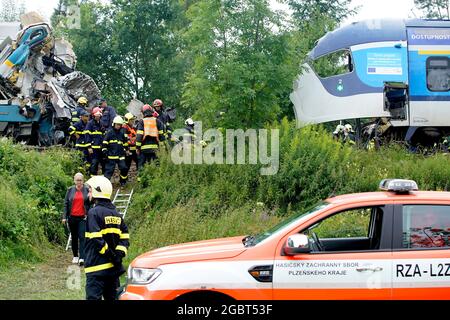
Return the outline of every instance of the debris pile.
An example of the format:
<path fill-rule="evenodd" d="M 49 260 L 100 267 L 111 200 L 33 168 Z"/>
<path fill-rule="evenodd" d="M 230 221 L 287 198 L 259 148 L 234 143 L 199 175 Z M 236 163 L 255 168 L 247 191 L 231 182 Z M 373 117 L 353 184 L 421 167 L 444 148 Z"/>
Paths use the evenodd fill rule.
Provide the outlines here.
<path fill-rule="evenodd" d="M 67 132 L 70 125 L 72 110 L 76 109 L 78 97 L 83 96 L 88 99 L 90 108 L 97 104 L 101 97 L 101 93 L 94 81 L 87 75 L 79 71 L 75 71 L 76 63 L 76 56 L 70 43 L 63 39 L 58 39 L 53 36 L 51 27 L 35 12 L 25 14 L 21 18 L 21 22 L 16 24 L 0 25 L 0 134 L 5 135 L 34 144 L 45 145 L 63 142 L 68 136 Z M 13 29 L 19 30 L 16 36 L 11 35 Z"/>

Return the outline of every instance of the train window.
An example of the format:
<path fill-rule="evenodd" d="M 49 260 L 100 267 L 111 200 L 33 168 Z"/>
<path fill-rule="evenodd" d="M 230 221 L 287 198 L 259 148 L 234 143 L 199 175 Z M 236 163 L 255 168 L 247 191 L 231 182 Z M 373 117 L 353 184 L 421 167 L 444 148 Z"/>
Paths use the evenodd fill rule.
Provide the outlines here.
<path fill-rule="evenodd" d="M 326 77 L 336 76 L 351 72 L 353 71 L 353 64 L 351 54 L 349 50 L 340 50 L 315 59 L 312 63 L 312 66 L 317 74 L 322 78 L 328 78 Z"/>
<path fill-rule="evenodd" d="M 427 86 L 430 91 L 445 92 L 450 90 L 450 59 L 446 57 L 429 57 L 426 62 L 427 74 Z"/>

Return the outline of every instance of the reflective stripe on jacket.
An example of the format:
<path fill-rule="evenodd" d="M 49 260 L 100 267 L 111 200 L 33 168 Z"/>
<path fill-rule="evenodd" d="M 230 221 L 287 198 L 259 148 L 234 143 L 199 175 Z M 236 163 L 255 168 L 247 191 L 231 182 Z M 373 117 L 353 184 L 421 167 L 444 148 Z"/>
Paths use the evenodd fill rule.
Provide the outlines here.
<path fill-rule="evenodd" d="M 159 141 L 164 141 L 165 137 L 163 133 L 164 127 L 163 123 L 159 119 L 152 117 L 147 117 L 138 123 L 137 129 L 137 133 L 136 142 L 137 149 L 144 150 L 155 150 L 159 148 Z M 144 132 L 144 120 L 153 118 L 156 123 L 156 128 L 158 133 L 158 137 L 148 136 L 144 137 L 145 130 Z"/>
<path fill-rule="evenodd" d="M 126 131 L 122 128 L 118 130 L 111 128 L 106 134 L 103 142 L 103 146 L 102 150 L 107 157 L 112 160 L 125 160 L 125 152 L 128 148 L 128 137 L 125 132 Z"/>
<path fill-rule="evenodd" d="M 110 200 L 102 199 L 98 199 L 96 205 L 90 209 L 87 216 L 86 231 L 85 235 L 86 239 L 85 246 L 85 271 L 87 275 L 110 276 L 117 276 L 125 272 L 123 265 L 114 265 L 114 256 L 119 256 L 124 257 L 127 253 L 129 245 L 129 236 L 128 229 L 122 217 L 117 211 L 115 207 Z"/>
<path fill-rule="evenodd" d="M 88 123 L 86 127 L 87 135 L 87 142 L 90 143 L 90 147 L 93 149 L 101 149 L 103 145 L 104 132 L 103 131 L 100 122 L 98 122 L 94 119 L 93 119 L 88 122 Z"/>
<path fill-rule="evenodd" d="M 79 121 L 80 121 L 80 117 L 81 111 L 84 111 L 85 109 L 84 107 L 78 106 L 77 106 L 75 110 L 71 112 L 71 121 L 73 125 Z"/>
<path fill-rule="evenodd" d="M 154 117 L 143 118 L 144 132 L 144 140 L 148 137 L 153 137 L 159 140 L 159 135 L 157 125 L 157 119 Z"/>
<path fill-rule="evenodd" d="M 130 151 L 132 151 L 136 150 L 136 138 L 137 134 L 136 129 L 128 124 L 124 124 L 123 127 L 128 137 L 128 143 Z"/>
<path fill-rule="evenodd" d="M 87 136 L 88 131 L 86 129 L 87 124 L 81 120 L 69 127 L 69 134 L 71 135 L 75 134 L 79 137 L 76 139 L 75 146 L 79 148 L 86 148 L 90 146 Z"/>

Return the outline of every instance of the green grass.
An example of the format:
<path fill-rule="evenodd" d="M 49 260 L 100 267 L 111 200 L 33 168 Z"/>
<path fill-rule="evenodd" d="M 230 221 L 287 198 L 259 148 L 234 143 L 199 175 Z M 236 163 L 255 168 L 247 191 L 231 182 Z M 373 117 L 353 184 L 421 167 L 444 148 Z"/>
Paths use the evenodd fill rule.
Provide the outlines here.
<path fill-rule="evenodd" d="M 131 244 L 129 254 L 126 260 L 128 262 L 138 255 L 146 251 L 159 247 L 174 244 L 206 239 L 226 237 L 241 235 L 256 234 L 269 228 L 278 222 L 280 218 L 271 214 L 262 208 L 257 206 L 248 205 L 238 209 L 231 210 L 217 217 L 204 215 L 198 212 L 191 212 L 189 204 L 185 206 L 178 206 L 165 212 L 161 212 L 146 218 L 142 225 L 134 230 L 131 234 Z M 131 220 L 136 219 L 135 215 Z"/>
<path fill-rule="evenodd" d="M 50 244 L 63 244 L 66 238 L 65 231 L 60 222 L 62 214 L 63 201 L 66 190 L 72 183 L 72 177 L 75 172 L 79 162 L 78 154 L 61 148 L 55 148 L 42 153 L 24 148 L 23 146 L 14 144 L 9 139 L 0 139 L 0 178 L 2 182 L 0 186 L 0 269 L 15 261 L 34 262 L 41 260 L 40 252 L 47 250 Z"/>
<path fill-rule="evenodd" d="M 4 269 L 0 270 L 0 300 L 75 300 L 84 299 L 85 295 L 84 290 L 85 280 L 85 276 L 82 268 L 70 264 L 72 257 L 70 253 L 65 252 L 60 248 L 53 247 L 51 250 L 41 252 L 42 262 L 37 263 L 23 261 L 16 263 L 8 269 Z"/>

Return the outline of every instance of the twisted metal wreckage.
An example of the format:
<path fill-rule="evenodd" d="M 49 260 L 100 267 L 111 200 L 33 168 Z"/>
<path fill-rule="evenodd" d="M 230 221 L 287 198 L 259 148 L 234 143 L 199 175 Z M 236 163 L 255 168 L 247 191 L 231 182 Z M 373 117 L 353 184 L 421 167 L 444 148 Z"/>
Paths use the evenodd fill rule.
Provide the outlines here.
<path fill-rule="evenodd" d="M 70 43 L 63 39 L 59 39 L 54 36 L 51 27 L 36 13 L 32 12 L 21 16 L 21 23 L 0 23 L 0 135 L 9 136 L 18 141 L 45 146 L 65 142 L 68 137 L 68 130 L 71 120 L 71 112 L 76 109 L 77 99 L 81 96 L 85 96 L 89 102 L 89 109 L 96 105 L 101 97 L 101 92 L 91 77 L 79 71 L 75 71 L 76 61 L 76 56 Z"/>

